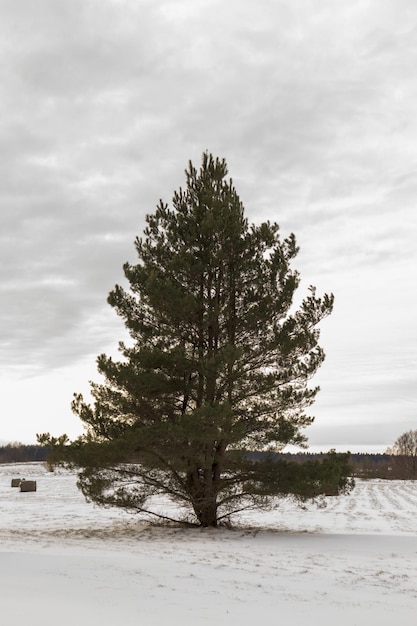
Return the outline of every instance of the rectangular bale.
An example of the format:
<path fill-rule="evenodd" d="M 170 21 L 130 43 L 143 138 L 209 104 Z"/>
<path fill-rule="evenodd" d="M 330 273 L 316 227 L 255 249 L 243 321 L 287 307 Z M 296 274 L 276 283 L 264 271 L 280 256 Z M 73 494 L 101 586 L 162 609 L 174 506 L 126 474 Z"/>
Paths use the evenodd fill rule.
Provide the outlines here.
<path fill-rule="evenodd" d="M 11 487 L 19 487 L 22 480 L 24 480 L 25 479 L 17 478 L 12 478 L 11 483 Z"/>
<path fill-rule="evenodd" d="M 36 481 L 30 480 L 25 480 L 20 482 L 20 491 L 23 492 L 34 492 L 37 490 L 37 486 Z"/>

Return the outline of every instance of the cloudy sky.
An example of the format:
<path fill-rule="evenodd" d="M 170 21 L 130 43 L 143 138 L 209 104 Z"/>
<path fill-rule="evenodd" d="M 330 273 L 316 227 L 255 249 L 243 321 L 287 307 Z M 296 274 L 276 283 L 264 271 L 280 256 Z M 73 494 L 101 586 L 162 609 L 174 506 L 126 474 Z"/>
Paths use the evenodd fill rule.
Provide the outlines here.
<path fill-rule="evenodd" d="M 89 392 L 88 380 L 95 378 L 95 358 L 100 352 L 116 353 L 118 341 L 125 336 L 123 323 L 106 303 L 107 292 L 123 280 L 122 263 L 135 260 L 134 237 L 142 233 L 145 213 L 153 212 L 160 197 L 169 202 L 175 189 L 184 184 L 184 170 L 190 158 L 197 166 L 205 149 L 226 159 L 250 221 L 273 220 L 279 223 L 284 237 L 294 231 L 301 249 L 294 267 L 301 271 L 300 299 L 311 284 L 336 295 L 334 314 L 322 323 L 322 343 L 328 358 L 315 380 L 322 388 L 313 410 L 317 422 L 307 431 L 313 448 L 386 449 L 403 431 L 417 427 L 416 289 L 417 279 L 417 2 L 409 0 L 87 0 L 0 0 L 0 147 L 1 155 L 0 216 L 0 440 L 34 442 L 36 432 L 80 434 L 81 425 L 69 409 L 73 391 Z"/>

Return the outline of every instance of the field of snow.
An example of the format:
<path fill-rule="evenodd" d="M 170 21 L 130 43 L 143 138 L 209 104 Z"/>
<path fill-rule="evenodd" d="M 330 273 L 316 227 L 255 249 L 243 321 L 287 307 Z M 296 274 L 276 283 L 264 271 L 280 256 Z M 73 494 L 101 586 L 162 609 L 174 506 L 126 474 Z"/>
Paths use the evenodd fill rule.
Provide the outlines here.
<path fill-rule="evenodd" d="M 414 624 L 417 610 L 417 483 L 404 481 L 358 481 L 355 490 L 348 496 L 326 499 L 326 506 L 309 503 L 302 507 L 288 499 L 280 501 L 275 511 L 242 515 L 233 529 L 205 530 L 153 526 L 146 520 L 115 510 L 104 510 L 87 503 L 77 489 L 75 475 L 66 472 L 48 473 L 42 464 L 0 465 L 0 611 L 13 626 L 67 626 L 77 624 L 136 626 L 182 626 L 211 624 L 244 626 L 256 623 L 323 626 L 387 625 L 399 620 L 404 624 Z M 12 476 L 37 480 L 37 493 L 24 493 L 10 486 Z"/>

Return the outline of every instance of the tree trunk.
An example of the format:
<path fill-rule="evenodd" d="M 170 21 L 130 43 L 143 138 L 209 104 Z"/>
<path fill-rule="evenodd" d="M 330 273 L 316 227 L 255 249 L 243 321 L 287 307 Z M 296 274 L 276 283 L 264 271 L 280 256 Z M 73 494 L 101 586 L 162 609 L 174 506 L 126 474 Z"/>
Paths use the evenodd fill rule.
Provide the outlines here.
<path fill-rule="evenodd" d="M 202 527 L 210 527 L 214 528 L 217 527 L 217 506 L 216 497 L 211 498 L 198 501 L 193 504 L 195 513 Z"/>
<path fill-rule="evenodd" d="M 191 501 L 194 512 L 201 526 L 206 527 L 217 527 L 217 507 L 218 509 L 216 490 L 214 489 L 212 472 L 209 470 L 203 471 L 197 469 L 189 475 L 189 480 Z"/>

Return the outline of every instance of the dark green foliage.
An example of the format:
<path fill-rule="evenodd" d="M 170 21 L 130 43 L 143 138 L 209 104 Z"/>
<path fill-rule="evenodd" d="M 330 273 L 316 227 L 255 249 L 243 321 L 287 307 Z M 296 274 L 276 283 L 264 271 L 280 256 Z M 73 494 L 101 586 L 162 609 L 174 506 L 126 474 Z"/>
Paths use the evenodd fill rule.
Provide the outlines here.
<path fill-rule="evenodd" d="M 333 496 L 345 493 L 349 490 L 352 484 L 350 479 L 349 454 L 338 454 L 330 452 L 321 458 L 306 460 L 300 463 L 269 455 L 254 464 L 254 478 L 255 482 L 254 491 L 259 488 L 259 493 L 282 495 L 287 495 L 291 494 L 303 499 L 313 498 L 322 495 Z"/>
<path fill-rule="evenodd" d="M 318 323 L 332 311 L 333 295 L 316 296 L 313 286 L 297 311 L 290 311 L 300 276 L 289 267 L 297 252 L 294 234 L 281 241 L 277 224 L 264 223 L 259 226 L 248 225 L 241 202 L 227 174 L 226 162 L 205 153 L 199 173 L 190 163 L 186 176 L 186 189 L 174 193 L 171 210 L 162 200 L 153 215 L 148 215 L 144 238 L 135 240 L 139 264 L 123 266 L 131 290 L 116 286 L 107 299 L 124 321 L 132 340 L 131 345 L 120 344 L 122 359 L 118 363 L 104 354 L 98 357 L 98 369 L 106 381 L 102 384 L 91 383 L 95 406 L 86 405 L 81 395 L 74 396 L 73 409 L 86 426 L 86 435 L 69 445 L 55 445 L 55 456 L 83 467 L 79 483 L 85 495 L 98 503 L 121 506 L 134 510 L 145 510 L 150 497 L 163 492 L 192 511 L 201 526 L 215 526 L 220 518 L 247 505 L 262 504 L 271 496 L 293 491 L 303 497 L 344 490 L 349 470 L 344 456 L 300 469 L 267 461 L 254 463 L 236 449 L 257 450 L 280 450 L 287 444 L 304 444 L 302 429 L 314 420 L 304 412 L 312 403 L 318 390 L 306 385 L 325 357 L 318 343 Z"/>

